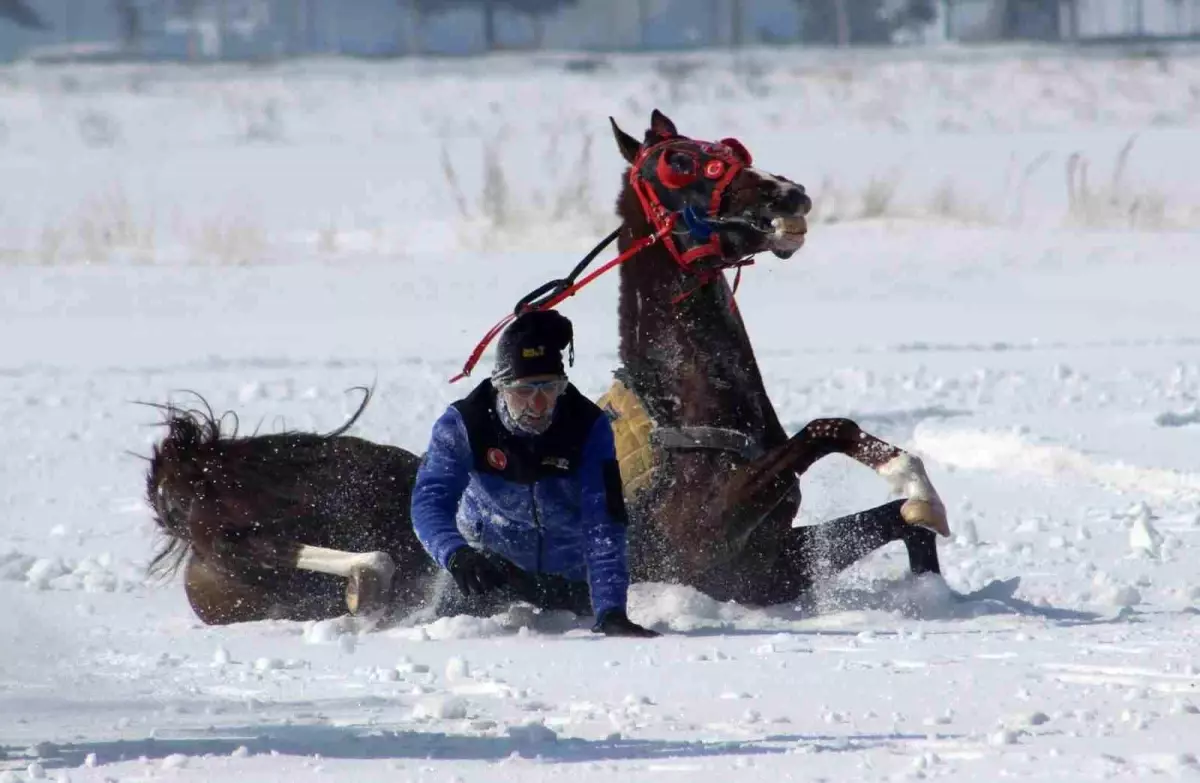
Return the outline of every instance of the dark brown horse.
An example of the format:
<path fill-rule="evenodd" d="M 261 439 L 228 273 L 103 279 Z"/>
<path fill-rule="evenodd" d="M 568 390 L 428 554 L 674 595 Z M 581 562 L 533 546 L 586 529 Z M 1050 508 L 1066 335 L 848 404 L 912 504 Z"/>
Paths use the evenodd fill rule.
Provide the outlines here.
<path fill-rule="evenodd" d="M 822 577 L 836 572 L 891 541 L 904 541 L 913 571 L 938 571 L 934 532 L 947 533 L 943 507 L 917 458 L 872 436 L 847 419 L 817 419 L 789 438 L 768 399 L 746 330 L 723 272 L 764 251 L 786 259 L 803 245 L 811 203 L 802 186 L 753 168 L 747 150 L 731 139 L 713 145 L 681 136 L 667 117 L 656 111 L 642 142 L 612 126 L 619 149 L 629 165 L 617 204 L 622 249 L 656 238 L 620 269 L 620 376 L 653 420 L 658 467 L 651 482 L 631 494 L 631 575 L 635 581 L 668 581 L 691 585 L 718 599 L 762 605 L 793 601 Z M 148 500 L 169 543 L 155 561 L 168 570 L 186 561 L 185 587 L 194 610 L 207 623 L 233 622 L 268 618 L 322 618 L 386 606 L 398 614 L 417 610 L 428 602 L 434 567 L 415 538 L 409 519 L 410 492 L 419 458 L 403 450 L 344 435 L 355 419 L 328 435 L 289 433 L 235 437 L 222 433 L 211 412 L 187 412 L 168 408 L 168 434 L 154 451 L 147 481 Z M 881 474 L 902 498 L 878 508 L 819 526 L 792 528 L 800 501 L 799 478 L 817 459 L 835 453 L 845 454 Z"/>
<path fill-rule="evenodd" d="M 789 438 L 769 401 L 748 335 L 721 270 L 764 251 L 786 259 L 803 246 L 811 202 L 802 185 L 752 168 L 749 153 L 733 139 L 714 145 L 682 137 L 668 118 L 656 111 L 641 142 L 612 125 L 620 151 L 630 165 L 617 209 L 625 225 L 619 240 L 622 248 L 661 231 L 674 215 L 711 207 L 704 232 L 674 230 L 621 268 L 619 317 L 622 376 L 654 421 L 663 459 L 652 485 L 634 498 L 632 541 L 635 579 L 688 583 L 718 599 L 763 605 L 793 601 L 819 578 L 836 572 L 890 541 L 904 540 L 914 572 L 938 571 L 934 529 L 947 534 L 945 511 L 918 458 L 872 436 L 849 419 L 817 419 Z M 793 529 L 800 502 L 799 477 L 817 460 L 832 453 L 847 455 L 882 475 L 903 499 L 839 521 Z"/>
<path fill-rule="evenodd" d="M 204 623 L 221 624 L 269 619 L 321 619 L 375 607 L 387 591 L 400 606 L 420 606 L 436 569 L 409 525 L 409 505 L 419 459 L 408 451 L 346 435 L 371 399 L 368 391 L 357 411 L 339 428 L 324 435 L 294 432 L 239 437 L 236 428 L 225 432 L 212 411 L 165 406 L 167 434 L 154 448 L 147 476 L 146 496 L 166 543 L 151 562 L 151 572 L 169 576 L 183 564 L 185 591 L 194 611 Z"/>

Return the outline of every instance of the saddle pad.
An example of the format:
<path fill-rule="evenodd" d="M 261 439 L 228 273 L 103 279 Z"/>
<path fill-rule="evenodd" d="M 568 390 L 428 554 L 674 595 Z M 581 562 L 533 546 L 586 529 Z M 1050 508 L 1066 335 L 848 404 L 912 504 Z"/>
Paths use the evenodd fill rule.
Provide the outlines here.
<path fill-rule="evenodd" d="M 606 413 L 612 426 L 624 493 L 627 503 L 651 484 L 658 465 L 655 450 L 651 443 L 651 434 L 654 429 L 654 424 L 637 396 L 619 380 L 615 380 L 609 391 L 598 399 L 597 403 Z"/>

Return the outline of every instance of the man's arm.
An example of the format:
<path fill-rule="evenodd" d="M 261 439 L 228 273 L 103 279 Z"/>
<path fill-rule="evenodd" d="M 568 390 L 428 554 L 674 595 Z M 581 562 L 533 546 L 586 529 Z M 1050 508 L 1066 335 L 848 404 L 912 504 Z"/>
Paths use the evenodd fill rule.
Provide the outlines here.
<path fill-rule="evenodd" d="M 581 470 L 581 505 L 586 559 L 593 609 L 598 619 L 609 610 L 625 610 L 629 581 L 627 560 L 626 517 L 620 477 L 611 425 L 606 417 L 600 416 L 593 427 L 584 449 Z"/>
<path fill-rule="evenodd" d="M 435 423 L 428 448 L 419 467 L 412 495 L 411 517 L 414 530 L 422 545 L 434 560 L 444 568 L 453 551 L 468 544 L 458 529 L 456 519 L 459 501 L 469 482 L 469 475 L 473 459 L 464 423 L 457 409 L 450 407 Z"/>

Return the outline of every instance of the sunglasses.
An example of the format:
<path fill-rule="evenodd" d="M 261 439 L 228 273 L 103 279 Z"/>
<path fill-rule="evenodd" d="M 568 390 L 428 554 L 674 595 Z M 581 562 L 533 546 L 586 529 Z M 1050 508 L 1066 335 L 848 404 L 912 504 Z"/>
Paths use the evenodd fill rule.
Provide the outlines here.
<path fill-rule="evenodd" d="M 532 400 L 537 393 L 541 392 L 552 398 L 559 397 L 566 389 L 569 382 L 565 379 L 554 379 L 542 381 L 526 381 L 504 385 L 503 391 L 515 398 L 524 401 Z"/>

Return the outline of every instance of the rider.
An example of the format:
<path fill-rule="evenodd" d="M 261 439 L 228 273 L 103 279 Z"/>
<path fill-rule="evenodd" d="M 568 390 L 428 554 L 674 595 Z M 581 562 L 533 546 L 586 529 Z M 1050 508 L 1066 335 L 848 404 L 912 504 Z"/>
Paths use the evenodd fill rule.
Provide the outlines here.
<path fill-rule="evenodd" d="M 439 616 L 459 614 L 486 616 L 519 599 L 544 609 L 567 609 L 579 615 L 595 614 L 594 632 L 617 636 L 658 636 L 655 632 L 633 623 L 626 614 L 628 579 L 625 510 L 612 430 L 606 415 L 567 380 L 561 352 L 574 342 L 571 322 L 555 310 L 533 310 L 518 316 L 499 338 L 493 373 L 467 396 L 450 405 L 436 423 L 413 490 L 412 521 L 417 536 L 430 556 L 452 576 L 461 594 L 443 588 L 436 611 Z"/>

